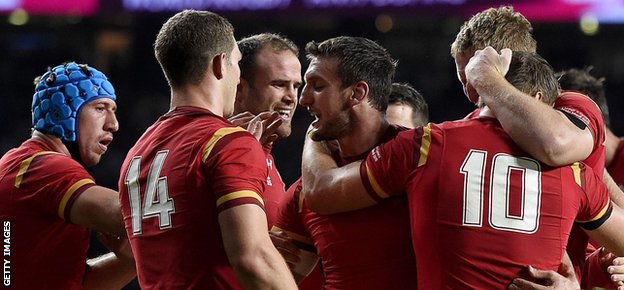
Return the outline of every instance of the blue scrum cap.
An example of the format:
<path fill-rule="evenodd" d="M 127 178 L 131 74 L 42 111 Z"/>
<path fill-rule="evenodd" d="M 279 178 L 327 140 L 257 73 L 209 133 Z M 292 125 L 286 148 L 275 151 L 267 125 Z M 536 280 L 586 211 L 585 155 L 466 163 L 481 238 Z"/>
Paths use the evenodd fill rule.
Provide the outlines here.
<path fill-rule="evenodd" d="M 95 99 L 104 98 L 116 99 L 115 91 L 112 85 L 103 73 L 87 65 L 71 62 L 66 64 L 57 66 L 44 74 L 36 84 L 32 105 L 32 122 L 34 129 L 46 134 L 53 134 L 65 141 L 77 141 L 78 114 L 83 105 Z"/>

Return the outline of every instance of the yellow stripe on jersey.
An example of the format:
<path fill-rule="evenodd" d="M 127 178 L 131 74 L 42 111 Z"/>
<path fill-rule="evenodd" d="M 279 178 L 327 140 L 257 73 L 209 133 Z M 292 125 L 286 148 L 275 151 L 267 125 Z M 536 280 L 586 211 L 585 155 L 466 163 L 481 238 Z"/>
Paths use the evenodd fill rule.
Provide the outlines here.
<path fill-rule="evenodd" d="M 370 183 L 372 188 L 376 192 L 379 197 L 384 198 L 388 198 L 389 196 L 380 186 L 373 175 L 367 164 L 366 165 L 366 172 Z"/>
<path fill-rule="evenodd" d="M 203 151 L 202 156 L 202 162 L 205 162 L 214 147 L 219 140 L 225 136 L 232 133 L 243 131 L 245 131 L 243 128 L 239 127 L 225 127 L 216 131 L 209 141 L 207 143 Z"/>
<path fill-rule="evenodd" d="M 253 191 L 249 190 L 241 190 L 224 195 L 217 200 L 217 207 L 228 201 L 233 200 L 238 198 L 249 197 L 257 199 L 263 206 L 264 204 L 263 200 L 259 194 Z"/>
<path fill-rule="evenodd" d="M 574 179 L 577 184 L 578 185 L 582 187 L 581 180 L 581 172 L 580 163 L 576 162 L 572 164 L 571 167 L 573 171 Z"/>
<path fill-rule="evenodd" d="M 423 134 L 421 142 L 420 151 L 420 156 L 417 167 L 418 167 L 422 166 L 426 164 L 430 147 L 431 139 L 431 124 L 426 125 L 428 126 L 423 127 Z"/>
<path fill-rule="evenodd" d="M 59 216 L 63 219 L 64 219 L 64 214 L 66 206 L 69 200 L 76 191 L 83 186 L 87 184 L 92 184 L 96 183 L 92 180 L 88 179 L 84 179 L 80 180 L 70 187 L 68 191 L 64 194 L 59 205 L 58 212 Z"/>
<path fill-rule="evenodd" d="M 42 155 L 55 154 L 61 154 L 61 153 L 53 151 L 42 151 L 33 155 L 27 159 L 23 161 L 17 174 L 16 177 L 14 185 L 17 188 L 19 188 L 24 176 L 33 160 L 35 158 Z"/>
<path fill-rule="evenodd" d="M 272 226 L 271 231 L 272 232 L 283 232 L 288 235 L 291 239 L 308 244 L 313 245 L 313 241 L 311 238 L 289 231 L 288 231 L 276 226 Z"/>
<path fill-rule="evenodd" d="M 611 203 L 610 198 L 608 201 L 600 212 L 593 218 L 589 220 L 585 221 L 575 220 L 578 222 L 583 223 L 587 223 L 595 221 L 603 217 L 608 210 L 610 206 Z"/>
<path fill-rule="evenodd" d="M 303 210 L 304 196 L 303 191 L 300 191 L 298 194 L 298 202 L 297 206 L 298 210 L 298 213 L 301 213 Z"/>

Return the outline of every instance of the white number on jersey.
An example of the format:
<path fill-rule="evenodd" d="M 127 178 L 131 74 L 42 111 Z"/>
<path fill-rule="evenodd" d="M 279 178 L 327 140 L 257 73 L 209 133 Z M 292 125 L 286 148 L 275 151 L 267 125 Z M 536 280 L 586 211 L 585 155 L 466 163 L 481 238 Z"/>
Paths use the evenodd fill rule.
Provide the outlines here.
<path fill-rule="evenodd" d="M 142 234 L 142 219 L 154 217 L 158 217 L 159 221 L 159 229 L 171 228 L 171 215 L 175 210 L 173 201 L 169 196 L 168 192 L 167 177 L 160 177 L 160 173 L 169 150 L 167 150 L 157 152 L 148 174 L 142 208 L 140 199 L 141 186 L 139 183 L 139 178 L 141 162 L 141 156 L 135 156 L 132 160 L 125 175 L 125 181 L 128 191 L 131 210 L 132 224 L 133 234 Z"/>
<path fill-rule="evenodd" d="M 539 218 L 541 198 L 541 168 L 539 163 L 533 159 L 522 157 L 515 157 L 508 154 L 500 153 L 493 156 L 489 187 L 489 213 L 488 222 L 491 227 L 499 230 L 519 232 L 528 234 L 536 232 L 539 226 Z M 481 227 L 482 223 L 484 197 L 484 190 L 485 168 L 487 156 L 487 151 L 471 150 L 465 159 L 460 170 L 464 177 L 463 225 Z M 519 215 L 510 214 L 510 175 L 515 171 L 521 175 L 521 211 Z"/>

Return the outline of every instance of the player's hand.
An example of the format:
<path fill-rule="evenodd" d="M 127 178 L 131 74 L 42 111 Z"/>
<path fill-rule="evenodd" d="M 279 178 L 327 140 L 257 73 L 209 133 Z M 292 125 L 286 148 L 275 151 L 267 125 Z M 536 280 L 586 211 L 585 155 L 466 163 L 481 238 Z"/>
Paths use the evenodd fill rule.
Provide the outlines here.
<path fill-rule="evenodd" d="M 230 117 L 228 119 L 233 125 L 242 127 L 243 128 L 247 128 L 249 122 L 256 116 L 251 113 L 247 111 L 246 111 Z"/>
<path fill-rule="evenodd" d="M 277 112 L 264 112 L 259 114 L 249 121 L 247 129 L 261 144 L 263 147 L 275 141 L 278 137 L 275 131 L 282 125 L 282 120 Z"/>
<path fill-rule="evenodd" d="M 606 252 L 605 257 L 606 260 L 611 259 L 611 265 L 606 268 L 607 272 L 610 276 L 611 280 L 618 290 L 624 290 L 624 257 L 617 257 L 609 252 L 603 249 L 600 254 L 601 262 L 603 259 L 603 252 Z"/>
<path fill-rule="evenodd" d="M 132 250 L 130 244 L 129 239 L 125 235 L 120 237 L 115 235 L 98 232 L 97 231 L 96 235 L 99 241 L 117 256 L 118 259 L 128 261 L 134 263 L 134 258 Z"/>
<path fill-rule="evenodd" d="M 570 264 L 562 263 L 559 269 L 559 273 L 551 270 L 540 270 L 536 269 L 531 266 L 528 267 L 528 271 L 531 277 L 543 283 L 543 285 L 520 278 L 514 279 L 507 289 L 512 290 L 555 290 L 576 290 L 581 289 L 578 281 Z"/>
<path fill-rule="evenodd" d="M 301 250 L 297 247 L 287 235 L 281 231 L 270 231 L 269 234 L 272 241 L 274 245 L 278 251 L 282 256 L 288 265 L 291 270 L 293 269 L 295 264 L 299 263 L 301 259 L 300 259 L 299 255 Z"/>
<path fill-rule="evenodd" d="M 494 49 L 489 46 L 482 50 L 477 50 L 466 66 L 465 71 L 467 82 L 465 89 L 466 94 L 472 102 L 476 102 L 478 98 L 480 89 L 484 88 L 491 83 L 492 79 L 499 78 L 504 78 L 509 69 L 510 63 L 511 63 L 512 51 L 506 48 L 501 50 L 500 54 Z"/>

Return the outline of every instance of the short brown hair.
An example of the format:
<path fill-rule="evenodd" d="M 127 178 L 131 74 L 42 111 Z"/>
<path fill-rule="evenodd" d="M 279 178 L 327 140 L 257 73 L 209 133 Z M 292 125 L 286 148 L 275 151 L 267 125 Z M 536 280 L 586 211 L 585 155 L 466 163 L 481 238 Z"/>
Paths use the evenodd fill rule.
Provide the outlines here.
<path fill-rule="evenodd" d="M 556 76 L 558 78 L 561 89 L 577 91 L 587 95 L 598 105 L 601 110 L 605 124 L 610 129 L 610 119 L 604 85 L 605 78 L 596 78 L 589 73 L 592 69 L 591 66 L 584 69 L 578 69 L 574 68 L 557 73 Z"/>
<path fill-rule="evenodd" d="M 256 58 L 259 52 L 265 47 L 269 47 L 277 52 L 286 51 L 291 51 L 295 56 L 299 57 L 299 48 L 289 39 L 278 34 L 270 33 L 262 33 L 247 37 L 237 42 L 240 51 L 242 55 L 239 65 L 241 72 L 241 78 L 245 79 L 252 84 L 254 75 L 253 69 L 256 62 Z"/>
<path fill-rule="evenodd" d="M 514 87 L 527 94 L 534 95 L 538 92 L 542 92 L 543 95 L 542 102 L 552 106 L 559 94 L 559 84 L 552 68 L 548 62 L 536 53 L 526 52 L 513 52 L 512 59 L 506 78 Z"/>
<path fill-rule="evenodd" d="M 498 8 L 492 8 L 479 12 L 463 24 L 455 39 L 451 46 L 451 55 L 455 58 L 457 54 L 463 53 L 472 50 L 484 49 L 485 47 L 490 46 L 499 51 L 506 47 L 514 51 L 519 51 L 536 52 L 536 42 L 532 35 L 532 27 L 529 21 L 521 14 L 514 11 L 513 7 L 509 6 L 502 6 Z"/>
<path fill-rule="evenodd" d="M 392 90 L 389 96 L 389 104 L 403 104 L 408 106 L 412 108 L 413 112 L 412 117 L 412 122 L 415 127 L 423 126 L 428 123 L 429 115 L 428 105 L 425 100 L 421 93 L 417 91 L 414 87 L 407 83 L 392 83 Z"/>
<path fill-rule="evenodd" d="M 338 61 L 338 74 L 342 83 L 342 87 L 346 87 L 360 81 L 364 81 L 369 85 L 370 91 L 368 100 L 371 106 L 382 112 L 386 111 L 388 104 L 388 95 L 390 94 L 392 86 L 392 81 L 394 77 L 397 61 L 393 60 L 385 48 L 374 41 L 369 39 L 360 37 L 341 36 L 326 40 L 320 43 L 310 41 L 306 46 L 307 59 L 322 58 L 336 58 Z"/>
<path fill-rule="evenodd" d="M 196 84 L 203 78 L 210 62 L 215 56 L 224 53 L 229 56 L 235 44 L 233 33 L 234 29 L 230 22 L 217 14 L 207 11 L 185 10 L 174 15 L 164 23 L 157 36 L 154 46 L 155 55 L 160 64 L 169 84 L 173 88 L 189 83 Z"/>

